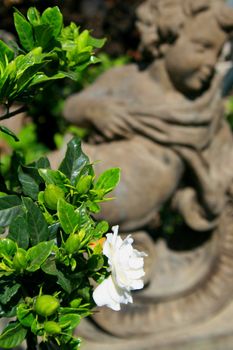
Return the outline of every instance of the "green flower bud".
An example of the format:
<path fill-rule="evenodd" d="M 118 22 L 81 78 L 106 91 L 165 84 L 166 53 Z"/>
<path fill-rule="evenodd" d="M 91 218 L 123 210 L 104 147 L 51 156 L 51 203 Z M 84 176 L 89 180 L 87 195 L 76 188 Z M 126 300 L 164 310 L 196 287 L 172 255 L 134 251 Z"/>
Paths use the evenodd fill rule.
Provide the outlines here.
<path fill-rule="evenodd" d="M 56 210 L 57 208 L 57 203 L 59 199 L 64 199 L 65 195 L 65 194 L 61 188 L 53 184 L 48 184 L 50 185 L 47 185 L 45 190 L 44 193 L 44 198 L 45 204 L 49 209 Z"/>
<path fill-rule="evenodd" d="M 16 271 L 21 271 L 25 269 L 27 265 L 26 252 L 24 249 L 20 248 L 19 247 L 13 259 L 13 267 L 14 267 Z"/>
<path fill-rule="evenodd" d="M 42 316 L 46 317 L 50 316 L 56 312 L 60 305 L 59 300 L 53 296 L 51 295 L 41 295 L 36 299 L 35 308 L 36 313 Z"/>
<path fill-rule="evenodd" d="M 78 193 L 83 194 L 87 193 L 89 190 L 91 186 L 92 182 L 92 177 L 91 175 L 87 175 L 82 177 L 81 177 L 78 182 L 76 187 L 78 192 Z"/>
<path fill-rule="evenodd" d="M 57 322 L 53 321 L 46 321 L 44 324 L 44 328 L 47 334 L 52 335 L 59 334 L 61 332 L 61 328 L 60 326 Z"/>
<path fill-rule="evenodd" d="M 80 306 L 82 299 L 80 298 L 76 298 L 78 299 L 74 299 L 70 302 L 70 306 L 73 308 L 76 308 Z"/>
<path fill-rule="evenodd" d="M 68 254 L 73 254 L 78 251 L 80 244 L 80 239 L 79 234 L 71 234 L 68 238 L 65 243 L 65 249 Z"/>

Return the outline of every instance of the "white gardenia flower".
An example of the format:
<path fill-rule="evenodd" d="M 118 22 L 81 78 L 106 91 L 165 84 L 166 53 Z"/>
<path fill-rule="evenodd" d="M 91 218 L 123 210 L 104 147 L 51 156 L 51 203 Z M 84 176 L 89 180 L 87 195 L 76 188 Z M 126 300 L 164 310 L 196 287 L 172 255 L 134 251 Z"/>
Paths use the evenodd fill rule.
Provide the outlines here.
<path fill-rule="evenodd" d="M 105 305 L 114 310 L 119 311 L 121 303 L 125 304 L 133 302 L 131 291 L 143 288 L 143 277 L 145 274 L 143 267 L 144 265 L 144 261 L 143 257 L 148 256 L 144 252 L 140 252 L 132 247 L 133 239 L 130 235 L 123 240 L 118 234 L 118 230 L 119 226 L 112 227 L 113 233 L 108 233 L 106 236 L 106 240 L 103 246 L 103 253 L 108 259 L 109 268 L 112 274 L 100 284 L 94 291 L 93 298 L 97 306 L 103 306 Z"/>

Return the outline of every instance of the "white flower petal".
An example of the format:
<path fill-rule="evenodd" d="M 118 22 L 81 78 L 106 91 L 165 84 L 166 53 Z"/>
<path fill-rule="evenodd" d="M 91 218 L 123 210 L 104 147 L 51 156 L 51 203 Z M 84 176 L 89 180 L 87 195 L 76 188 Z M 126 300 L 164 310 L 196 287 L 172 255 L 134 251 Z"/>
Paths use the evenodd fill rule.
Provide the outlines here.
<path fill-rule="evenodd" d="M 109 270 L 112 274 L 96 288 L 93 295 L 94 300 L 99 307 L 105 305 L 114 310 L 120 310 L 120 304 L 132 303 L 133 300 L 130 291 L 143 288 L 143 283 L 144 269 L 143 271 L 144 262 L 143 258 L 146 254 L 135 249 L 132 247 L 133 239 L 129 234 L 123 241 L 118 234 L 118 226 L 112 227 L 113 233 L 108 233 L 106 236 L 106 240 L 103 246 L 103 254 L 108 258 Z"/>
<path fill-rule="evenodd" d="M 97 306 L 107 306 L 112 309 L 116 311 L 120 311 L 120 301 L 119 303 L 120 298 L 119 298 L 113 282 L 111 276 L 110 276 L 102 282 L 94 291 L 93 294 L 93 298 Z"/>
<path fill-rule="evenodd" d="M 134 269 L 143 268 L 144 264 L 144 260 L 141 256 L 140 258 L 138 257 L 133 256 L 133 258 L 132 256 L 129 260 L 129 267 L 133 268 Z"/>
<path fill-rule="evenodd" d="M 137 279 L 139 280 L 134 280 L 131 285 L 132 290 L 136 290 L 144 288 L 143 287 L 144 283 L 142 279 Z"/>

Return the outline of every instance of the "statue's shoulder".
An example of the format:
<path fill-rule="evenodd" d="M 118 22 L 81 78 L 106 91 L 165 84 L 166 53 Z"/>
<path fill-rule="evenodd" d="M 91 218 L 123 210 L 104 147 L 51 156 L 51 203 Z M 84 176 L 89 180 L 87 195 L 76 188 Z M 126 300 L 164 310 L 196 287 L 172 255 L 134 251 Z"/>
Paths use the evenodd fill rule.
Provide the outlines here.
<path fill-rule="evenodd" d="M 140 72 L 137 66 L 138 65 L 131 63 L 133 64 L 128 64 L 126 65 L 113 67 L 109 69 L 101 75 L 98 79 L 99 80 L 107 79 L 111 79 L 111 81 L 121 81 L 125 79 L 125 78 L 130 79 L 131 79 L 140 74 Z"/>

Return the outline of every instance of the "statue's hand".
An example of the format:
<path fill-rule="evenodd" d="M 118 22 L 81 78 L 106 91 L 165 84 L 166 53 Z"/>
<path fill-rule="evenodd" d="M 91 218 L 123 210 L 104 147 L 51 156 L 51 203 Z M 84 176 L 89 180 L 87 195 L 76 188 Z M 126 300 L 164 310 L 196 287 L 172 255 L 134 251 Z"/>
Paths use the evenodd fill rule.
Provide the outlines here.
<path fill-rule="evenodd" d="M 93 130 L 93 134 L 90 139 L 96 142 L 101 142 L 105 140 L 112 140 L 118 138 L 130 138 L 133 133 L 130 123 L 129 119 L 131 118 L 128 112 L 125 104 L 121 101 L 117 101 L 109 99 L 103 99 L 105 100 L 100 100 L 88 106 L 85 111 L 85 116 L 88 123 Z"/>

